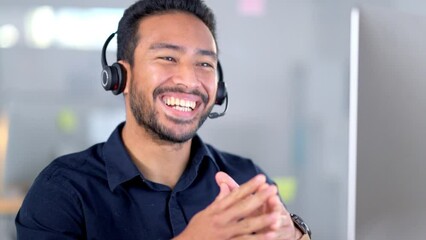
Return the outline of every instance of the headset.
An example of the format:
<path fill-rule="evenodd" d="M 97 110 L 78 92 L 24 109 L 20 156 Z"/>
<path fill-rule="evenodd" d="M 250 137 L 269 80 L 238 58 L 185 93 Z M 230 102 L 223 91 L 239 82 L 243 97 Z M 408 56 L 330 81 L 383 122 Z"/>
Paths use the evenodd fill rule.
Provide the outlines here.
<path fill-rule="evenodd" d="M 104 44 L 102 49 L 101 62 L 102 66 L 101 79 L 101 83 L 103 87 L 106 91 L 111 91 L 115 95 L 122 93 L 124 89 L 126 84 L 126 80 L 125 71 L 121 64 L 117 62 L 113 63 L 110 67 L 107 63 L 106 57 L 106 53 L 107 47 L 112 38 L 116 35 L 116 31 L 109 36 Z"/>
<path fill-rule="evenodd" d="M 102 49 L 101 60 L 102 67 L 101 78 L 101 83 L 103 87 L 106 91 L 111 91 L 115 95 L 122 93 L 126 85 L 126 75 L 125 71 L 123 67 L 120 63 L 116 62 L 109 66 L 106 59 L 106 51 L 109 43 L 112 39 L 112 38 L 118 33 L 114 32 L 107 38 L 104 44 Z M 215 103 L 217 105 L 222 105 L 225 101 L 225 108 L 221 113 L 213 112 L 209 114 L 209 118 L 217 118 L 225 115 L 228 105 L 228 95 L 225 83 L 223 79 L 223 73 L 221 65 L 218 60 L 217 70 L 218 74 L 218 83 L 216 96 Z"/>

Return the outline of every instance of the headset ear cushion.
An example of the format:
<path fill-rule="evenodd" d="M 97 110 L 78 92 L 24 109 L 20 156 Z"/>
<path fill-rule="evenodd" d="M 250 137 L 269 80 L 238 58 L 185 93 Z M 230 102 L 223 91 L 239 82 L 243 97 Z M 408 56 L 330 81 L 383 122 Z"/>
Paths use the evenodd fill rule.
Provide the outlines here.
<path fill-rule="evenodd" d="M 112 88 L 112 91 L 114 95 L 118 95 L 118 94 L 122 93 L 126 85 L 126 78 L 125 71 L 121 64 L 120 64 L 116 62 L 111 67 L 113 74 L 115 78 L 114 84 Z"/>
<path fill-rule="evenodd" d="M 113 85 L 113 74 L 111 70 L 111 67 L 107 66 L 104 66 L 101 75 L 101 83 L 104 89 L 107 91 L 111 90 Z"/>
<path fill-rule="evenodd" d="M 223 81 L 218 81 L 217 91 L 216 95 L 216 99 L 215 104 L 218 105 L 222 105 L 224 101 L 227 96 L 227 92 L 225 82 Z"/>

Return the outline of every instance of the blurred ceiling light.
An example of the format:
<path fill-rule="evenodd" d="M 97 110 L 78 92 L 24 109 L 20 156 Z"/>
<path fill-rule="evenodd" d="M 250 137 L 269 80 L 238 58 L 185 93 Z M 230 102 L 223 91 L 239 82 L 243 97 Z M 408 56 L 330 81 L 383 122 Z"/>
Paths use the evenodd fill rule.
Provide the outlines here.
<path fill-rule="evenodd" d="M 123 9 L 105 8 L 75 9 L 77 8 L 62 8 L 57 10 L 57 24 L 62 27 L 57 29 L 56 36 L 56 40 L 59 46 L 68 48 L 88 50 L 93 49 L 99 50 L 108 36 L 117 29 L 118 23 L 123 13 Z"/>
<path fill-rule="evenodd" d="M 122 15 L 124 9 L 112 8 L 90 8 L 86 9 L 76 8 L 64 8 L 54 9 L 50 7 L 44 6 L 35 9 L 30 13 L 27 24 L 30 42 L 32 46 L 39 48 L 46 48 L 54 45 L 60 47 L 83 50 L 87 50 L 94 49 L 99 50 L 108 36 L 117 29 L 118 22 Z"/>
<path fill-rule="evenodd" d="M 31 45 L 38 48 L 46 48 L 50 47 L 52 43 L 54 38 L 56 25 L 55 18 L 55 14 L 53 8 L 49 6 L 40 6 L 31 11 L 28 18 L 26 23 L 28 36 L 28 39 Z"/>
<path fill-rule="evenodd" d="M 19 36 L 19 32 L 17 28 L 14 25 L 10 24 L 6 24 L 1 26 L 0 27 L 0 48 L 8 48 L 12 47 L 18 42 Z"/>

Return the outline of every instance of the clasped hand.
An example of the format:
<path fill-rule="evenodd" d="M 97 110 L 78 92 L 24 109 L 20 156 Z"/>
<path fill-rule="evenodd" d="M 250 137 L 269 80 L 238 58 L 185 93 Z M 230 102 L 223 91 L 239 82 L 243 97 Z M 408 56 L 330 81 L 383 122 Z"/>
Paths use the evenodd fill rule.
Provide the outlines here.
<path fill-rule="evenodd" d="M 186 229 L 174 240 L 187 240 L 191 239 L 198 240 L 207 239 L 230 240 L 269 239 L 292 240 L 299 239 L 301 233 L 295 230 L 293 223 L 288 212 L 279 199 L 276 186 L 268 184 L 264 175 L 258 175 L 253 178 L 244 184 L 240 186 L 228 175 L 223 172 L 216 173 L 216 182 L 220 188 L 220 192 L 214 201 L 207 207 L 195 215 L 190 221 Z"/>

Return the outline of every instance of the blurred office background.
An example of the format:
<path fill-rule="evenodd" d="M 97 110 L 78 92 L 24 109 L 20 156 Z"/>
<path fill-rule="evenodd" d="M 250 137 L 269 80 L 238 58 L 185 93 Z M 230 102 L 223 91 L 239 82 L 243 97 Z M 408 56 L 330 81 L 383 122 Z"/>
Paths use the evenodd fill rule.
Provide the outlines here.
<path fill-rule="evenodd" d="M 316 240 L 346 240 L 347 228 L 349 51 L 350 11 L 352 7 L 365 4 L 415 13 L 426 14 L 426 1 L 419 0 L 205 0 L 215 13 L 218 23 L 218 39 L 221 61 L 229 93 L 230 106 L 225 117 L 207 121 L 200 131 L 205 140 L 224 150 L 250 157 L 276 180 L 289 209 L 302 216 L 311 227 Z M 108 35 L 115 31 L 123 10 L 134 1 L 106 1 L 0 0 L 0 197 L 13 198 L 22 194 L 40 170 L 57 156 L 82 149 L 107 138 L 117 124 L 124 119 L 123 98 L 104 91 L 100 84 L 100 54 L 102 45 Z M 0 240 L 14 239 L 13 211 L 0 215 Z M 115 40 L 109 46 L 108 63 L 115 61 Z"/>

